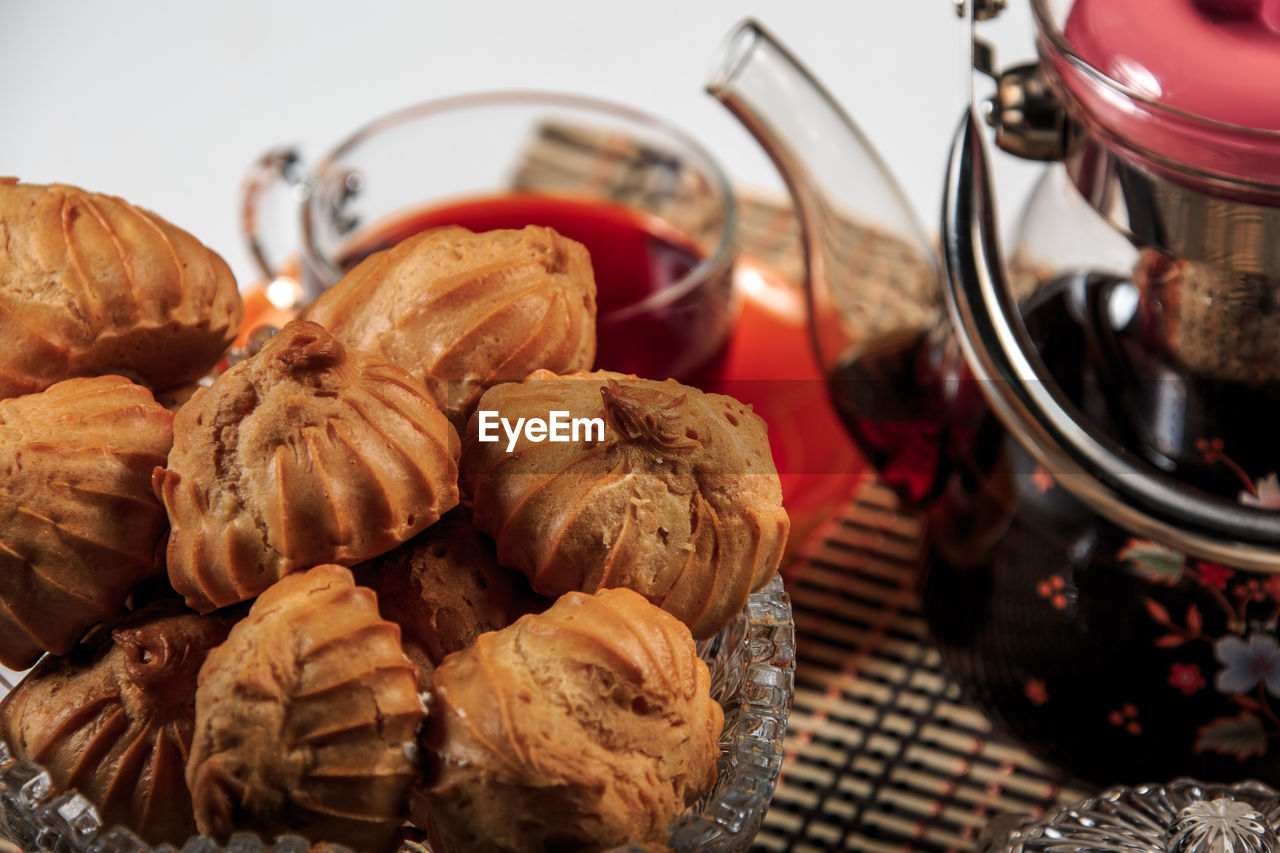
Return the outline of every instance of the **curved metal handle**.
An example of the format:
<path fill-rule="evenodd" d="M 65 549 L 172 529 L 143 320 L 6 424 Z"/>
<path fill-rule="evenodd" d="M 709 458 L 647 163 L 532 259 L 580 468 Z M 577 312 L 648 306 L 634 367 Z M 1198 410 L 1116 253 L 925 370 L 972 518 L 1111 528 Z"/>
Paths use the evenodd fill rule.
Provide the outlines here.
<path fill-rule="evenodd" d="M 297 146 L 280 146 L 266 151 L 253 162 L 242 181 L 241 190 L 241 227 L 248 249 L 266 280 L 271 282 L 281 274 L 280 255 L 270 252 L 263 234 L 264 208 L 267 194 L 286 190 L 291 200 L 298 204 L 304 203 L 309 192 L 303 173 L 303 159 Z"/>
<path fill-rule="evenodd" d="M 943 210 L 944 260 L 948 278 L 947 305 L 961 347 L 995 414 L 1065 489 L 1102 516 L 1130 530 L 1196 556 L 1244 568 L 1280 571 L 1280 514 L 1235 504 L 1194 492 L 1139 458 L 1115 441 L 1086 427 L 1088 422 L 1064 396 L 1039 357 L 1022 322 L 1002 265 L 996 234 L 994 202 L 986 154 L 977 117 L 970 108 L 961 122 L 951 152 Z"/>

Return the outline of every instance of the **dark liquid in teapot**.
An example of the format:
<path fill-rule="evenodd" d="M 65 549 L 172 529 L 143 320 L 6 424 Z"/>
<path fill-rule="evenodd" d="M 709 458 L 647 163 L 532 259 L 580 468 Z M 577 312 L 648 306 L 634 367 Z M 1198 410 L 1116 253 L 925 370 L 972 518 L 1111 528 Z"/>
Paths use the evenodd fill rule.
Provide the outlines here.
<path fill-rule="evenodd" d="M 832 397 L 861 448 L 905 496 L 927 495 L 932 552 L 922 583 L 923 605 L 933 636 L 950 670 L 974 700 L 1024 744 L 1084 780 L 1103 786 L 1190 775 L 1227 781 L 1251 778 L 1280 783 L 1280 649 L 1275 632 L 1280 609 L 1280 578 L 1206 563 L 1135 535 L 1082 506 L 985 412 L 978 383 L 939 355 L 941 336 L 893 335 L 863 346 L 830 375 Z M 1267 423 L 1276 423 L 1275 396 L 1240 383 L 1206 381 L 1142 347 L 1125 283 L 1099 276 L 1074 276 L 1047 283 L 1022 306 L 1025 324 L 1048 369 L 1085 419 L 1190 483 L 1228 498 L 1269 492 L 1265 480 L 1277 461 Z M 1194 434 L 1194 424 L 1213 424 L 1217 431 Z M 1246 471 L 1240 459 L 1263 467 Z"/>
<path fill-rule="evenodd" d="M 882 479 L 911 505 L 930 503 L 954 469 L 955 444 L 975 441 L 985 419 L 985 409 L 974 382 L 954 352 L 946 352 L 946 337 L 942 329 L 906 329 L 876 338 L 852 351 L 828 375 L 828 386 L 833 405 L 864 456 L 879 473 Z M 981 447 L 973 450 L 982 457 Z"/>
<path fill-rule="evenodd" d="M 918 503 L 930 496 L 945 464 L 942 451 L 948 426 L 936 379 L 928 369 L 928 335 L 916 330 L 909 330 L 875 340 L 844 360 L 830 373 L 828 383 L 833 404 L 864 455 L 886 481 L 909 502 Z"/>
<path fill-rule="evenodd" d="M 933 336 L 925 330 L 906 330 L 871 341 L 840 362 L 827 378 L 833 405 L 868 462 L 878 471 L 882 479 L 910 504 L 916 505 L 931 501 L 953 466 L 947 452 L 958 426 L 950 416 L 954 404 L 938 361 Z"/>

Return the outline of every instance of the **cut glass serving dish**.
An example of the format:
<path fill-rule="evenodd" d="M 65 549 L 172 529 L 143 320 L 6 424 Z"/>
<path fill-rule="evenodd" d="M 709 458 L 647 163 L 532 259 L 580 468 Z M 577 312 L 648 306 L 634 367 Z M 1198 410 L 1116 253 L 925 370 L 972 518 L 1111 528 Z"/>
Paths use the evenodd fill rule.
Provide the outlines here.
<path fill-rule="evenodd" d="M 1248 782 L 1230 785 L 1206 784 L 1190 779 L 1178 779 L 1168 784 L 1113 788 L 1098 796 L 1027 821 L 1000 819 L 989 829 L 983 853 L 1183 853 L 1276 853 L 1280 848 L 1280 793 L 1262 783 Z"/>
<path fill-rule="evenodd" d="M 668 844 L 675 853 L 741 853 L 749 848 L 771 800 L 781 767 L 783 737 L 794 692 L 795 635 L 791 604 L 779 576 L 751 597 L 741 612 L 716 636 L 698 644 L 698 651 L 710 670 L 712 695 L 725 709 L 725 723 L 720 740 L 719 774 L 715 787 L 677 819 L 669 831 Z M 29 760 L 17 760 L 0 740 L 0 835 L 25 851 L 51 851 L 55 853 L 177 853 L 170 844 L 152 848 L 124 827 L 103 827 L 91 802 L 73 791 L 54 796 L 48 772 Z M 264 840 L 251 833 L 236 833 L 224 847 L 205 837 L 193 837 L 181 847 L 181 853 L 305 853 L 312 843 L 297 835 Z M 410 839 L 401 845 L 402 853 L 430 850 L 425 844 Z M 613 853 L 641 853 L 642 847 L 617 848 Z M 328 853 L 341 853 L 345 848 L 327 844 Z"/>

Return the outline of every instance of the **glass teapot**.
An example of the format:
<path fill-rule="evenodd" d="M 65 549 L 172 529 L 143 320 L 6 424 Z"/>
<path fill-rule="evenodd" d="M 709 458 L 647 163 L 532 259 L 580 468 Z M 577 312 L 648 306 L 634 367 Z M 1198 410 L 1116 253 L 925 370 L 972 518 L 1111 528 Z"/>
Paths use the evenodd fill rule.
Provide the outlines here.
<path fill-rule="evenodd" d="M 962 118 L 950 153 L 939 258 L 866 138 L 816 80 L 759 25 L 748 21 L 733 36 L 708 86 L 770 153 L 791 191 L 805 237 L 812 338 L 837 408 L 865 454 L 902 497 L 928 514 L 931 548 L 921 590 L 932 632 L 952 672 L 991 716 L 1041 754 L 1080 777 L 1097 783 L 1140 782 L 1186 774 L 1221 780 L 1251 777 L 1280 783 L 1280 494 L 1269 430 L 1280 404 L 1280 264 L 1280 133 L 1202 119 L 1112 78 L 1080 55 L 1063 33 L 1072 4 L 1033 0 L 1041 62 L 1003 74 L 988 113 L 1002 147 L 1056 162 L 1027 205 L 1011 264 L 1006 265 L 996 232 L 990 164 L 980 122 L 971 108 Z M 1165 155 L 1171 139 L 1200 154 L 1187 163 Z M 978 47 L 978 66 L 990 71 L 990 54 Z"/>

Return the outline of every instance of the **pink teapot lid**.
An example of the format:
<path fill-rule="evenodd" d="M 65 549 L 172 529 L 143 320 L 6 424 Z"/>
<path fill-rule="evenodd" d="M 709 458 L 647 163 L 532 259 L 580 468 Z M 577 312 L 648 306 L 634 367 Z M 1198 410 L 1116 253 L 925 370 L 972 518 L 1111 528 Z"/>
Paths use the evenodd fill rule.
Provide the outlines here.
<path fill-rule="evenodd" d="M 1231 192 L 1274 194 L 1280 187 L 1280 0 L 1074 0 L 1060 31 L 1042 16 L 1042 50 L 1065 85 L 1085 126 L 1111 139 L 1158 168 L 1176 171 L 1183 180 L 1212 185 L 1224 182 Z"/>

